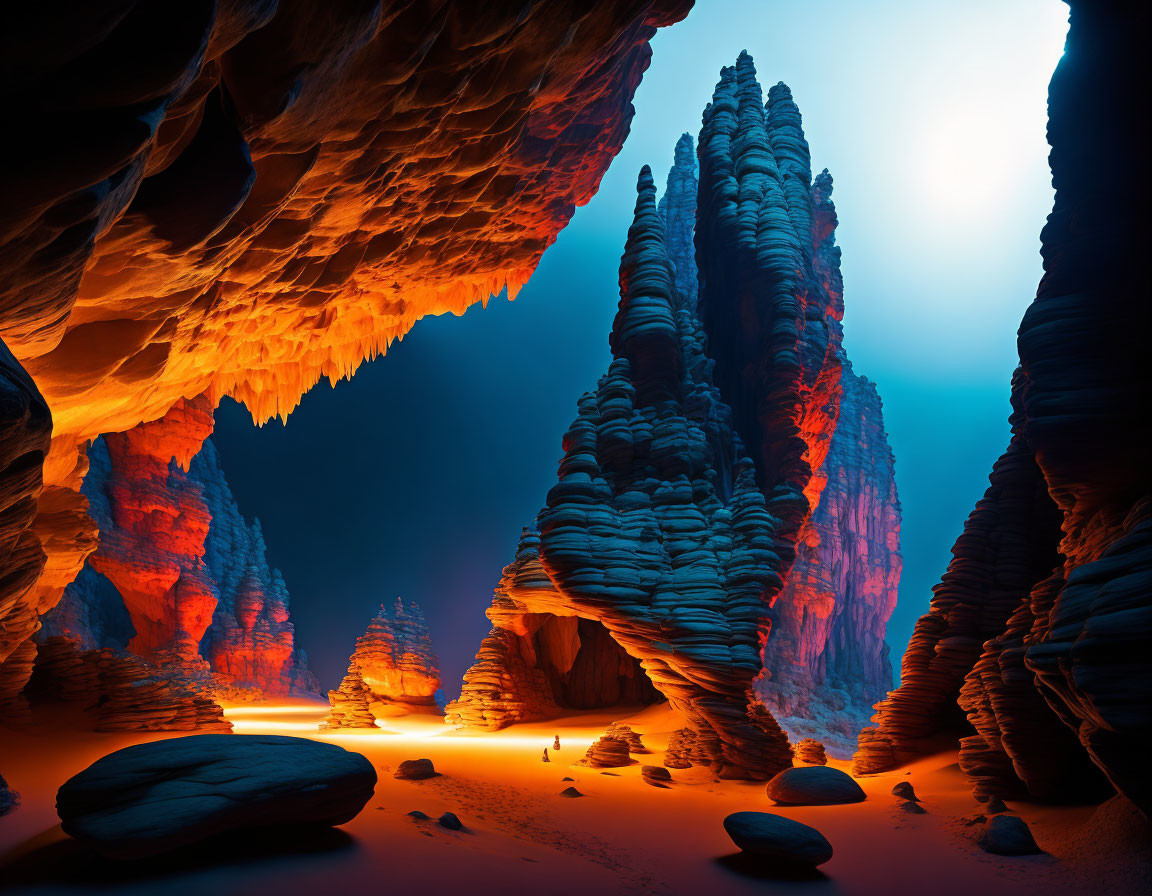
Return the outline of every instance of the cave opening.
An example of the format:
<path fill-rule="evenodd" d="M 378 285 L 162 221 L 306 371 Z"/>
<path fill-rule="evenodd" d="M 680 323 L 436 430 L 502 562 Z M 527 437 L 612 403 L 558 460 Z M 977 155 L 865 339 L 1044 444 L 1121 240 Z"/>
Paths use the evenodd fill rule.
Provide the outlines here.
<path fill-rule="evenodd" d="M 524 620 L 539 669 L 544 673 L 551 701 L 557 708 L 567 710 L 591 710 L 615 707 L 647 707 L 667 700 L 649 679 L 638 659 L 630 655 L 613 637 L 603 623 L 583 617 L 546 614 L 528 614 Z"/>

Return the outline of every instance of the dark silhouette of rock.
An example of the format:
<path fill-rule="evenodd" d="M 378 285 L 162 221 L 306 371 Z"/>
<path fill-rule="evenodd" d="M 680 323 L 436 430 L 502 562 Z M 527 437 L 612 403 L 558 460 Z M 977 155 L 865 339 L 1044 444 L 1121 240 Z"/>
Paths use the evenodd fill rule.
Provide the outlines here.
<path fill-rule="evenodd" d="M 224 832 L 279 825 L 340 825 L 355 817 L 371 797 L 378 777 L 367 758 L 334 745 L 295 737 L 243 735 L 198 735 L 135 745 L 107 755 L 65 783 L 58 792 L 57 808 L 64 831 L 105 855 L 120 859 L 142 858 L 175 849 Z"/>
<path fill-rule="evenodd" d="M 574 779 L 570 777 L 566 776 L 561 779 L 563 781 L 561 782 L 568 781 L 573 781 Z"/>
<path fill-rule="evenodd" d="M 1000 797 L 993 795 L 984 802 L 984 809 L 990 814 L 997 814 L 1009 811 L 1008 807 Z"/>
<path fill-rule="evenodd" d="M 827 765 L 827 758 L 824 746 L 821 742 L 811 738 L 806 738 L 797 742 L 794 746 L 794 755 L 796 759 L 808 765 Z"/>
<path fill-rule="evenodd" d="M 398 779 L 415 781 L 428 779 L 438 775 L 431 760 L 426 758 L 402 761 L 393 776 Z"/>
<path fill-rule="evenodd" d="M 949 567 L 905 654 L 901 687 L 877 707 L 876 725 L 862 733 L 856 770 L 889 768 L 925 749 L 918 740 L 939 731 L 961 735 L 960 763 L 981 798 L 1027 794 L 1052 799 L 1102 797 L 1111 785 L 1149 813 L 1152 797 L 1145 757 L 1152 712 L 1144 685 L 1152 675 L 1147 641 L 1152 633 L 1152 473 L 1146 460 L 1152 420 L 1131 410 L 1145 404 L 1150 384 L 1144 356 L 1151 315 L 1141 259 L 1147 231 L 1142 198 L 1116 207 L 1110 172 L 1140 169 L 1148 140 L 1129 112 L 1144 65 L 1142 39 L 1127 21 L 1135 3 L 1100 4 L 1070 0 L 1070 24 L 1065 53 L 1050 83 L 1048 140 L 1056 202 L 1040 237 L 1045 274 L 1019 329 L 1020 366 L 1013 379 L 1013 439 L 993 470 L 988 491 L 966 523 Z"/>
<path fill-rule="evenodd" d="M 398 597 L 390 614 L 382 604 L 378 615 L 371 620 L 366 634 L 358 638 L 349 662 L 349 671 L 337 689 L 328 693 L 333 709 L 325 724 L 328 728 L 351 727 L 376 727 L 368 723 L 372 705 L 381 703 L 391 711 L 440 713 L 434 696 L 440 687 L 438 661 L 422 610 L 411 599 L 406 606 Z"/>
<path fill-rule="evenodd" d="M 864 792 L 851 777 L 838 769 L 827 766 L 810 766 L 786 769 L 778 774 L 767 785 L 767 795 L 780 805 L 826 805 L 861 802 L 866 798 Z"/>
<path fill-rule="evenodd" d="M 36 649 L 30 639 L 37 629 L 39 614 L 47 609 L 36 590 L 35 585 L 45 567 L 45 555 L 40 538 L 33 527 L 43 483 L 42 467 L 50 446 L 52 423 L 48 408 L 34 383 L 4 344 L 0 341 L 0 562 L 4 571 L 0 577 L 0 721 L 8 723 L 27 714 L 27 703 L 20 694 L 32 673 Z"/>
<path fill-rule="evenodd" d="M 438 824 L 443 827 L 450 830 L 457 831 L 461 830 L 463 826 L 462 823 L 454 813 L 449 812 L 445 812 L 438 818 Z"/>
<path fill-rule="evenodd" d="M 899 806 L 902 811 L 908 814 L 926 814 L 926 810 L 916 801 L 909 799 L 903 799 L 899 801 Z"/>
<path fill-rule="evenodd" d="M 990 853 L 1006 856 L 1017 856 L 1038 854 L 1043 852 L 1036 843 L 1027 824 L 1017 816 L 1009 815 L 997 815 L 988 819 L 978 842 L 981 848 Z"/>
<path fill-rule="evenodd" d="M 584 794 L 571 786 L 561 791 L 560 796 L 568 798 L 584 797 Z"/>
<path fill-rule="evenodd" d="M 430 816 L 419 810 L 414 810 L 407 813 L 407 815 L 417 821 L 421 821 L 430 820 Z"/>
<path fill-rule="evenodd" d="M 20 798 L 19 793 L 9 786 L 1 774 L 0 777 L 0 818 L 16 810 L 20 804 Z"/>
<path fill-rule="evenodd" d="M 724 828 L 733 841 L 742 851 L 756 856 L 770 863 L 785 866 L 816 867 L 828 861 L 833 856 L 833 848 L 824 836 L 814 828 L 793 820 L 769 813 L 746 811 L 731 814 L 724 819 Z"/>
<path fill-rule="evenodd" d="M 911 783 L 907 781 L 902 781 L 894 785 L 890 793 L 902 799 L 919 802 L 919 798 L 916 795 L 913 787 Z"/>

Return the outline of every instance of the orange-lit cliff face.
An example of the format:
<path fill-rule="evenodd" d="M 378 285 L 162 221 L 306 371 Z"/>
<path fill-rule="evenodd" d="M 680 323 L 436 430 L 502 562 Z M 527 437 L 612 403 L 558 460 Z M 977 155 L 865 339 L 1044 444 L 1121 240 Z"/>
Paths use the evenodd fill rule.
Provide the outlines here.
<path fill-rule="evenodd" d="M 110 468 L 105 479 L 102 512 L 96 517 L 100 527 L 100 548 L 89 558 L 94 569 L 105 576 L 120 592 L 136 633 L 129 650 L 149 660 L 160 650 L 172 650 L 183 660 L 198 658 L 198 646 L 211 621 L 218 600 L 203 558 L 211 517 L 200 485 L 186 476 L 190 461 L 212 430 L 213 421 L 208 399 L 201 397 L 193 401 L 180 401 L 161 419 L 104 437 Z"/>
<path fill-rule="evenodd" d="M 651 35 L 686 15 L 691 0 L 643 0 L 598 4 L 512 0 L 508 2 L 407 4 L 242 0 L 186 5 L 96 2 L 75 20 L 38 8 L 13 25 L 4 66 L 20 87 L 9 92 L 9 114 L 37 139 L 5 142 L 0 178 L 6 211 L 0 229 L 0 337 L 35 381 L 53 413 L 54 429 L 33 533 L 48 559 L 31 595 L 1 607 L 4 632 L 33 632 L 36 614 L 54 606 L 97 543 L 79 486 L 87 467 L 82 446 L 93 437 L 162 418 L 181 401 L 205 395 L 209 408 L 226 393 L 244 401 L 258 420 L 287 413 L 318 378 L 346 376 L 428 314 L 460 311 L 507 286 L 514 295 L 577 205 L 588 200 L 629 129 L 632 95 L 648 62 Z M 131 573 L 120 561 L 108 560 L 139 607 L 151 606 L 173 570 Z M 145 480 L 187 448 L 148 446 Z M 189 572 L 184 581 L 190 626 L 209 603 Z M 177 628 L 175 616 L 140 634 L 142 646 Z M 1 665 L 27 637 L 5 636 Z"/>

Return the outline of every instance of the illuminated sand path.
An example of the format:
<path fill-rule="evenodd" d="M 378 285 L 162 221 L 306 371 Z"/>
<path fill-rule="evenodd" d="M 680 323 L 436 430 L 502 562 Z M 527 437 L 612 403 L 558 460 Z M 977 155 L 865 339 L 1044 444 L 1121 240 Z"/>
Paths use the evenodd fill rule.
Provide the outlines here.
<path fill-rule="evenodd" d="M 143 896 L 261 894 L 499 894 L 503 896 L 620 893 L 685 894 L 819 893 L 828 894 L 930 893 L 934 896 L 1036 893 L 1051 896 L 1084 892 L 1083 879 L 1051 855 L 1006 860 L 983 853 L 966 837 L 960 819 L 977 809 L 952 754 L 942 754 L 893 773 L 860 779 L 869 800 L 853 806 L 775 808 L 759 784 L 712 781 L 705 769 L 673 770 L 674 786 L 661 790 L 643 783 L 639 764 L 605 773 L 573 764 L 611 721 L 627 720 L 654 752 L 641 761 L 659 766 L 669 733 L 682 724 L 666 707 L 592 713 L 490 733 L 459 730 L 428 714 L 381 719 L 378 731 L 318 731 L 327 705 L 300 702 L 282 705 L 231 705 L 225 711 L 238 734 L 282 734 L 330 741 L 368 756 L 381 776 L 374 797 L 359 816 L 339 830 L 256 842 L 250 833 L 237 833 L 186 858 L 125 867 L 89 855 L 60 832 L 54 812 L 55 790 L 65 779 L 109 751 L 158 736 L 39 731 L 0 734 L 0 762 L 25 801 L 19 812 L 0 821 L 0 891 L 24 894 L 111 892 Z M 742 866 L 721 824 L 726 814 L 747 809 L 776 812 L 818 827 L 834 845 L 835 855 L 812 880 L 764 881 Z M 1091 809 L 1028 809 L 1024 813 L 1042 847 L 1066 853 L 1065 831 L 1086 821 Z M 912 780 L 929 814 L 912 817 L 900 811 L 889 790 L 900 780 Z M 392 773 L 402 760 L 430 757 L 441 776 L 422 782 L 397 781 Z M 433 818 L 452 810 L 466 826 L 458 833 L 408 817 L 414 809 Z M 558 793 L 571 784 L 586 796 L 567 800 Z M 563 748 L 551 749 L 557 734 Z M 547 746 L 551 762 L 540 761 Z"/>

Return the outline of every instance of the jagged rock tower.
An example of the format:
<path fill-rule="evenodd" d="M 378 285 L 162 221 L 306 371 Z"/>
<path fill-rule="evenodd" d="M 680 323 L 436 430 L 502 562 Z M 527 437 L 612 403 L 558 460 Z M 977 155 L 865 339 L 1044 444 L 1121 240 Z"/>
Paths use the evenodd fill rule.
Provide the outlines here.
<path fill-rule="evenodd" d="M 841 344 L 842 289 L 829 174 L 813 179 L 798 111 L 784 84 L 771 89 L 766 110 L 751 58 L 743 53 L 736 67 L 724 69 L 701 133 L 699 175 L 691 136 L 681 137 L 658 210 L 646 168 L 620 272 L 621 302 L 610 339 L 615 361 L 565 438 L 560 480 L 501 580 L 488 615 L 494 626 L 450 711 L 451 720 L 492 727 L 588 707 L 649 703 L 660 693 L 686 712 L 692 726 L 677 737 L 674 762 L 712 764 L 720 773 L 753 777 L 787 764 L 786 742 L 764 704 L 807 734 L 840 736 L 841 754 L 855 745 L 854 719 L 863 718 L 892 683 L 883 636 L 899 577 L 899 507 L 877 394 L 866 380 L 851 379 L 848 425 L 837 431 L 842 369 L 851 372 Z M 829 480 L 832 500 L 825 516 L 812 516 Z M 801 544 L 797 582 L 785 579 Z M 849 692 L 844 681 L 863 680 Z"/>
<path fill-rule="evenodd" d="M 438 661 L 422 610 L 416 602 L 409 600 L 406 604 L 398 597 L 390 614 L 383 604 L 378 614 L 371 621 L 365 634 L 357 639 L 355 649 L 349 660 L 349 670 L 338 689 L 328 692 L 333 709 L 325 727 L 375 727 L 373 708 L 392 715 L 420 712 L 439 713 L 436 696 L 441 684 Z"/>

